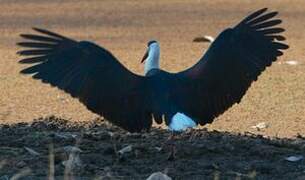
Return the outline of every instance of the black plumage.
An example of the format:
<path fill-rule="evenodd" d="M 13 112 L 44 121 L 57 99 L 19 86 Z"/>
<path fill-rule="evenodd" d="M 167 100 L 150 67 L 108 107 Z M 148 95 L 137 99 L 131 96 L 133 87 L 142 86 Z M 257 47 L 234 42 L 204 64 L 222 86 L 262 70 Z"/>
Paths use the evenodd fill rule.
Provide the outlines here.
<path fill-rule="evenodd" d="M 172 116 L 178 112 L 182 112 L 201 125 L 212 122 L 214 118 L 221 114 L 235 103 L 239 103 L 253 81 L 257 80 L 258 76 L 279 56 L 283 55 L 282 51 L 288 48 L 287 44 L 282 43 L 285 39 L 281 34 L 285 29 L 276 26 L 281 23 L 281 19 L 274 19 L 278 12 L 267 12 L 266 8 L 252 13 L 233 28 L 226 29 L 217 37 L 203 57 L 193 67 L 178 73 L 169 73 L 155 68 L 145 76 L 136 75 L 127 69 L 108 51 L 102 47 L 86 41 L 76 41 L 43 29 L 33 28 L 41 34 L 21 34 L 25 41 L 17 44 L 26 48 L 18 53 L 23 56 L 28 56 L 19 63 L 36 64 L 21 71 L 24 74 L 33 74 L 33 78 L 41 80 L 61 89 L 79 99 L 90 110 L 104 117 L 113 123 L 131 132 L 138 132 L 150 128 L 152 124 L 152 117 L 160 124 L 164 116 L 167 124 L 169 124 Z"/>

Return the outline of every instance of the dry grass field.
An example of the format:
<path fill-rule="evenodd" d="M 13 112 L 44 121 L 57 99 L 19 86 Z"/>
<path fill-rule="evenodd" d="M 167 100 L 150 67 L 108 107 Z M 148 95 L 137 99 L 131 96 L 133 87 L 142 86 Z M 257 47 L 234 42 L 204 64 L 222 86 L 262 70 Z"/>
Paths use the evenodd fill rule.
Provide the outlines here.
<path fill-rule="evenodd" d="M 258 81 L 254 83 L 240 104 L 236 105 L 217 119 L 212 125 L 206 126 L 208 130 L 227 131 L 234 134 L 249 132 L 259 135 L 282 138 L 294 138 L 299 134 L 305 137 L 305 0 L 254 1 L 217 0 L 213 1 L 195 0 L 190 1 L 176 0 L 164 0 L 146 1 L 134 0 L 130 1 L 94 0 L 87 1 L 75 0 L 54 0 L 50 1 L 36 0 L 0 0 L 0 119 L 5 124 L 11 124 L 23 122 L 29 122 L 40 117 L 54 116 L 63 118 L 73 122 L 89 122 L 98 117 L 89 111 L 76 100 L 56 89 L 25 76 L 20 76 L 19 71 L 27 65 L 17 64 L 19 57 L 15 53 L 19 50 L 15 43 L 20 41 L 19 34 L 32 32 L 31 27 L 37 27 L 46 28 L 75 39 L 93 41 L 110 50 L 126 67 L 139 74 L 143 74 L 143 67 L 140 61 L 146 48 L 146 44 L 151 38 L 159 41 L 161 45 L 161 65 L 163 69 L 175 72 L 182 70 L 194 64 L 202 55 L 209 45 L 191 42 L 195 36 L 209 35 L 215 37 L 224 29 L 237 23 L 249 13 L 263 7 L 267 7 L 280 12 L 279 17 L 284 20 L 282 25 L 286 30 L 285 35 L 290 48 L 285 55 L 264 72 Z M 250 127 L 265 121 L 268 127 L 259 131 Z M 280 167 L 277 171 L 257 179 L 268 179 L 275 173 L 282 172 Z M 293 60 L 298 61 L 298 65 L 289 65 L 284 62 Z M 1 146 L 5 146 L 6 142 L 1 142 Z M 224 173 L 232 178 L 232 174 Z M 148 169 L 143 175 L 148 175 Z M 209 178 L 214 177 L 211 172 Z M 177 175 L 175 179 L 180 179 Z"/>

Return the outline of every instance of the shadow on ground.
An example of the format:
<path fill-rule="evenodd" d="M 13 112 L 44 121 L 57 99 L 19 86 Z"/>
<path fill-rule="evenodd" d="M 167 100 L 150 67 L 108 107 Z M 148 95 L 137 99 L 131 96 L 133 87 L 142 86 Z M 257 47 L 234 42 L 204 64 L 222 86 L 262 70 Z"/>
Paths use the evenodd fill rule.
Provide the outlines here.
<path fill-rule="evenodd" d="M 106 123 L 101 118 L 88 123 L 69 123 L 69 121 L 53 117 L 36 120 L 32 124 L 21 123 L 13 125 L 0 125 L 0 180 L 18 176 L 22 179 L 44 179 L 48 176 L 53 176 L 57 179 L 74 176 L 74 179 L 145 179 L 151 174 L 158 171 L 164 172 L 174 179 L 277 179 L 305 179 L 305 163 L 303 159 L 296 162 L 289 162 L 284 158 L 295 155 L 303 155 L 305 148 L 305 140 L 302 136 L 294 139 L 271 139 L 251 134 L 245 135 L 214 131 L 210 132 L 203 129 L 186 132 L 176 136 L 176 159 L 172 161 L 167 160 L 171 143 L 167 140 L 170 135 L 168 131 L 160 129 L 152 129 L 151 133 L 135 134 L 130 134 Z M 126 152 L 120 153 L 122 147 Z"/>

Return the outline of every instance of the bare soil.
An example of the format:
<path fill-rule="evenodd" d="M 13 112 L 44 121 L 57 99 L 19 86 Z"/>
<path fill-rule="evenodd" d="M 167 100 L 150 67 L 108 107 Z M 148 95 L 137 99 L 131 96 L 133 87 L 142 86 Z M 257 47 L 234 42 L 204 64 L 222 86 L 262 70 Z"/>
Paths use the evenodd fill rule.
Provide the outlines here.
<path fill-rule="evenodd" d="M 259 135 L 249 134 L 245 135 L 201 129 L 189 131 L 174 136 L 174 140 L 168 140 L 171 134 L 166 130 L 155 128 L 149 132 L 140 134 L 131 134 L 112 126 L 100 119 L 96 119 L 88 123 L 72 123 L 66 120 L 53 117 L 36 120 L 31 123 L 21 123 L 10 126 L 4 124 L 0 128 L 0 150 L 1 154 L 0 169 L 0 179 L 16 176 L 16 174 L 20 174 L 21 179 L 44 179 L 51 176 L 57 179 L 67 178 L 82 179 L 146 179 L 151 173 L 160 171 L 165 173 L 173 179 L 263 179 L 267 180 L 274 179 L 305 179 L 305 161 L 290 162 L 284 159 L 290 156 L 303 155 L 305 148 L 305 138 L 301 136 L 295 139 L 267 138 Z M 175 145 L 175 159 L 168 159 L 170 149 Z M 131 145 L 131 151 L 120 154 L 118 150 Z M 70 158 L 73 166 L 65 166 L 64 163 Z M 50 166 L 54 167 L 54 174 L 50 173 Z M 75 158 L 75 162 L 71 160 L 71 155 Z M 53 156 L 54 161 L 49 158 Z M 70 173 L 66 173 L 68 168 Z"/>

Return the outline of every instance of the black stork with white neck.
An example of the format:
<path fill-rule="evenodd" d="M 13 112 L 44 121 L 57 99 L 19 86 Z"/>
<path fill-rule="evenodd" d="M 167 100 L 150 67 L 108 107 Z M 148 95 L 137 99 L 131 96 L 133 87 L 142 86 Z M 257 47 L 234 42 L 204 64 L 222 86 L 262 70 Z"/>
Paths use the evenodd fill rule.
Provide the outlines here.
<path fill-rule="evenodd" d="M 159 68 L 160 47 L 158 41 L 149 41 L 147 52 L 142 61 L 145 62 L 145 76 L 136 75 L 126 68 L 106 49 L 88 41 L 76 41 L 58 34 L 42 29 L 34 28 L 39 34 L 20 34 L 26 40 L 17 44 L 26 48 L 18 53 L 26 57 L 19 62 L 34 65 L 21 71 L 24 74 L 33 74 L 33 79 L 39 79 L 63 90 L 79 100 L 91 111 L 105 117 L 110 122 L 131 132 L 138 132 L 151 129 L 153 119 L 159 124 L 164 120 L 172 131 L 181 131 L 190 127 L 194 127 L 199 124 L 203 125 L 212 122 L 214 118 L 223 113 L 235 103 L 239 103 L 253 81 L 257 80 L 258 76 L 279 57 L 288 46 L 282 42 L 286 39 L 280 34 L 285 30 L 276 26 L 281 23 L 281 19 L 274 19 L 278 12 L 269 12 L 264 8 L 249 15 L 233 28 L 229 28 L 220 33 L 204 55 L 195 65 L 181 72 L 175 73 L 169 73 Z"/>

